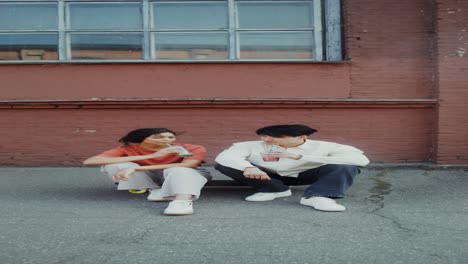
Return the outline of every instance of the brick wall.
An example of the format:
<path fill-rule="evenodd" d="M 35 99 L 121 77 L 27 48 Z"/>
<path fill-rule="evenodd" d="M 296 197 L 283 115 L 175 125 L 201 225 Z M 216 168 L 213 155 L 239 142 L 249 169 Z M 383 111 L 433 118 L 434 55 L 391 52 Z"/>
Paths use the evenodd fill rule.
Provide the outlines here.
<path fill-rule="evenodd" d="M 430 98 L 434 96 L 435 83 L 433 79 L 434 65 L 431 54 L 434 35 L 433 28 L 433 6 L 431 0 L 413 0 L 409 1 L 397 0 L 344 0 L 346 29 L 346 52 L 352 63 L 350 75 L 351 85 L 351 97 L 356 98 Z"/>
<path fill-rule="evenodd" d="M 384 109 L 342 109 L 338 108 L 316 109 L 283 109 L 279 106 L 275 108 L 255 109 L 159 109 L 127 109 L 123 111 L 119 109 L 63 109 L 59 111 L 52 109 L 20 110 L 2 110 L 3 123 L 0 138 L 6 139 L 1 147 L 0 164 L 33 165 L 53 164 L 72 165 L 80 164 L 83 159 L 118 145 L 117 140 L 130 130 L 141 127 L 167 127 L 177 131 L 186 131 L 179 137 L 179 141 L 204 145 L 209 149 L 207 162 L 212 163 L 215 155 L 235 141 L 257 140 L 254 130 L 262 126 L 280 123 L 303 123 L 311 125 L 320 131 L 313 138 L 353 145 L 366 151 L 367 155 L 374 161 L 401 162 L 423 161 L 428 159 L 431 148 L 430 136 L 433 131 L 433 112 L 430 108 L 400 109 L 396 108 Z M 399 131 L 402 126 L 405 130 Z"/>
<path fill-rule="evenodd" d="M 437 150 L 437 163 L 462 164 L 468 164 L 468 115 L 466 110 L 468 103 L 468 1 L 445 0 L 443 1 L 437 1 L 438 9 L 437 15 L 438 47 L 438 72 L 439 94 L 438 133 Z"/>
<path fill-rule="evenodd" d="M 0 72 L 2 76 L 2 91 L 0 99 L 32 99 L 37 100 L 107 98 L 262 98 L 346 98 L 350 92 L 349 73 L 348 64 L 318 64 L 300 63 L 294 64 L 210 63 L 176 64 L 168 64 L 107 64 L 23 65 L 6 65 L 0 66 Z"/>
<path fill-rule="evenodd" d="M 118 138 L 131 129 L 150 126 L 163 126 L 188 132 L 179 139 L 208 146 L 209 151 L 208 163 L 212 163 L 215 155 L 232 142 L 255 139 L 254 130 L 260 126 L 278 123 L 306 123 L 321 130 L 314 138 L 354 145 L 365 150 L 372 161 L 400 162 L 433 161 L 451 164 L 468 163 L 468 119 L 463 111 L 468 100 L 467 31 L 467 0 L 421 0 L 403 1 L 343 0 L 344 8 L 346 62 L 335 64 L 200 63 L 192 64 L 108 64 L 0 65 L 2 84 L 0 108 L 0 136 L 4 141 L 0 146 L 0 164 L 33 165 L 77 165 L 85 158 L 115 145 Z M 206 106 L 180 106 L 172 108 L 169 101 L 166 106 L 154 108 L 124 106 L 113 109 L 98 105 L 92 109 L 82 109 L 72 103 L 68 106 L 54 108 L 54 103 L 41 109 L 35 102 L 18 107 L 9 107 L 9 102 L 17 100 L 96 100 L 109 98 L 126 99 L 172 98 L 276 98 L 289 99 L 296 98 L 325 100 L 323 106 L 286 107 L 280 103 L 268 107 Z M 407 102 L 388 107 L 377 102 L 373 107 L 362 105 L 359 100 L 388 99 L 403 103 L 403 99 L 426 100 L 439 99 L 438 108 L 429 102 L 421 107 Z M 350 98 L 355 100 L 344 106 L 330 108 L 326 103 Z"/>

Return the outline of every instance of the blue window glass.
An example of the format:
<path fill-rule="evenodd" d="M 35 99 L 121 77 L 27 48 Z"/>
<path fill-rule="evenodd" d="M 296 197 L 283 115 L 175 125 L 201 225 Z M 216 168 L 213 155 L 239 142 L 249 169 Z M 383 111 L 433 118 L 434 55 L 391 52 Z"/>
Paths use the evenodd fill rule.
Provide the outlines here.
<path fill-rule="evenodd" d="M 182 32 L 180 33 L 155 33 L 154 37 L 155 41 L 155 47 L 154 47 L 157 59 L 192 59 L 196 60 L 211 59 L 228 59 L 228 36 L 226 32 L 219 33 L 215 32 L 197 33 Z"/>
<path fill-rule="evenodd" d="M 239 32 L 239 55 L 241 59 L 307 59 L 309 60 L 313 58 L 312 50 L 313 46 L 313 36 L 312 32 L 266 32 L 255 31 L 251 32 Z"/>
<path fill-rule="evenodd" d="M 58 60 L 58 34 L 19 34 L 13 33 L 11 34 L 0 34 L 0 60 Z"/>
<path fill-rule="evenodd" d="M 277 60 L 338 61 L 342 59 L 341 22 L 341 0 L 202 0 L 198 1 L 186 0 L 31 0 L 0 0 L 0 60 L 103 60 L 107 61 L 118 60 L 179 60 L 186 61 L 209 60 L 234 61 L 239 60 Z"/>
<path fill-rule="evenodd" d="M 153 27 L 157 29 L 223 29 L 227 28 L 228 19 L 227 6 L 226 2 L 215 2 L 189 3 L 185 2 L 179 3 L 157 3 L 153 3 Z"/>
<path fill-rule="evenodd" d="M 247 2 L 239 2 L 237 5 L 238 18 L 237 23 L 239 28 L 244 29 L 272 29 L 277 28 L 281 29 L 304 28 L 313 28 L 313 10 L 311 2 L 284 2 L 280 3 L 268 2 L 264 3 L 258 2 L 251 3 Z"/>
<path fill-rule="evenodd" d="M 77 30 L 102 30 L 106 29 L 111 30 L 140 29 L 142 28 L 142 17 L 141 4 L 137 3 L 68 3 L 68 27 L 66 28 Z"/>
<path fill-rule="evenodd" d="M 129 60 L 142 59 L 142 34 L 136 33 L 114 34 L 83 34 L 70 34 L 70 41 L 71 59 L 92 60 L 100 59 L 105 60 Z"/>
<path fill-rule="evenodd" d="M 58 29 L 57 20 L 57 4 L 41 3 L 0 3 L 0 30 L 49 30 Z"/>

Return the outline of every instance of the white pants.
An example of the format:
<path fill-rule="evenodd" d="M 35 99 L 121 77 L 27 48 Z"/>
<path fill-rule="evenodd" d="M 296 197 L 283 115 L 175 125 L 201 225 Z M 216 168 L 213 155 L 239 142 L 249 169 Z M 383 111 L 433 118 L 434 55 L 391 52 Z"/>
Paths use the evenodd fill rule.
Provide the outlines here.
<path fill-rule="evenodd" d="M 162 170 L 138 171 L 130 174 L 127 181 L 120 181 L 119 180 L 117 190 L 142 189 L 156 189 L 161 188 L 161 196 L 166 197 L 174 196 L 177 194 L 192 194 L 197 198 L 199 197 L 201 188 L 206 184 L 208 175 L 202 175 L 203 172 L 191 168 L 181 167 L 174 167 Z M 126 168 L 137 167 L 141 165 L 131 162 L 120 163 L 107 165 L 101 167 L 101 171 L 111 178 L 118 171 Z"/>

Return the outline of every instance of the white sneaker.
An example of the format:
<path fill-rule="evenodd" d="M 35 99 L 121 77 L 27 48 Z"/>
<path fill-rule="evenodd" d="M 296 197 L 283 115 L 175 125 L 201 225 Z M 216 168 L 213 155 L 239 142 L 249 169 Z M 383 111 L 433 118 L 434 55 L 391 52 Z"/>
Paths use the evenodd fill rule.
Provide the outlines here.
<path fill-rule="evenodd" d="M 193 214 L 194 210 L 193 209 L 192 201 L 190 200 L 174 200 L 168 204 L 168 206 L 164 211 L 163 215 L 188 215 Z"/>
<path fill-rule="evenodd" d="M 153 189 L 155 190 L 151 190 L 151 191 L 147 198 L 148 201 L 159 202 L 172 201 L 172 199 L 168 198 L 165 197 L 161 195 L 161 193 L 160 189 Z"/>
<path fill-rule="evenodd" d="M 249 196 L 244 199 L 247 201 L 252 201 L 256 202 L 265 201 L 269 201 L 273 200 L 277 198 L 290 196 L 292 195 L 291 190 L 286 190 L 288 191 L 278 192 L 259 192 Z"/>
<path fill-rule="evenodd" d="M 335 200 L 325 197 L 313 197 L 309 198 L 301 198 L 300 203 L 304 205 L 313 207 L 315 209 L 323 211 L 337 212 L 341 211 L 345 211 L 346 209 L 345 207 L 339 204 L 337 204 Z"/>

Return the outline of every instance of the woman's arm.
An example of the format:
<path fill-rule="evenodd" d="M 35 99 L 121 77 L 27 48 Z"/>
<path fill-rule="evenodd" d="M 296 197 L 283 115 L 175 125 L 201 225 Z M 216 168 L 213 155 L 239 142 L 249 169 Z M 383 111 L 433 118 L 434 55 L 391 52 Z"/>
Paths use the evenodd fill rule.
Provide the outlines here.
<path fill-rule="evenodd" d="M 193 160 L 189 159 L 187 160 L 183 160 L 182 162 L 178 163 L 163 164 L 157 165 L 152 165 L 136 167 L 135 169 L 136 171 L 153 170 L 158 170 L 165 169 L 173 167 L 182 167 L 195 168 L 200 164 L 203 162 L 199 160 Z"/>
<path fill-rule="evenodd" d="M 190 159 L 188 160 L 183 160 L 182 162 L 178 163 L 163 164 L 157 165 L 152 165 L 135 167 L 123 169 L 117 172 L 113 177 L 114 181 L 120 180 L 124 180 L 124 181 L 128 180 L 128 176 L 132 173 L 136 171 L 155 170 L 160 170 L 169 168 L 174 167 L 183 167 L 194 168 L 198 166 L 203 161 L 199 160 Z"/>
<path fill-rule="evenodd" d="M 141 156 L 136 156 L 116 157 L 110 157 L 94 156 L 89 158 L 84 161 L 83 160 L 83 165 L 105 165 L 117 163 L 128 162 L 147 159 L 151 158 L 150 155 L 139 155 Z"/>
<path fill-rule="evenodd" d="M 162 157 L 172 153 L 176 153 L 180 151 L 174 148 L 165 148 L 160 150 L 159 150 L 151 154 L 143 155 L 132 156 L 116 157 L 104 157 L 99 155 L 95 156 L 89 158 L 84 161 L 83 162 L 84 165 L 105 165 L 117 163 L 137 161 L 138 160 L 142 160 Z"/>

